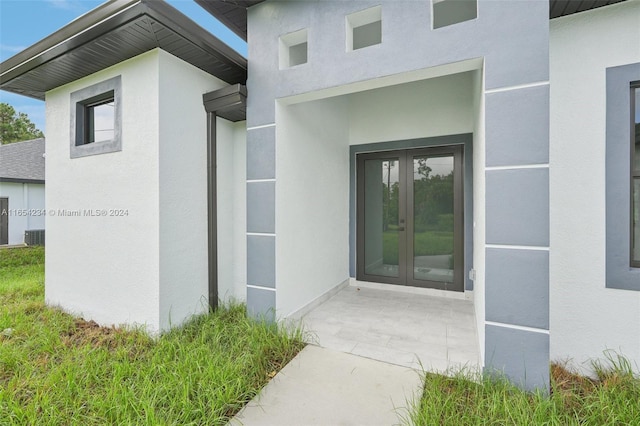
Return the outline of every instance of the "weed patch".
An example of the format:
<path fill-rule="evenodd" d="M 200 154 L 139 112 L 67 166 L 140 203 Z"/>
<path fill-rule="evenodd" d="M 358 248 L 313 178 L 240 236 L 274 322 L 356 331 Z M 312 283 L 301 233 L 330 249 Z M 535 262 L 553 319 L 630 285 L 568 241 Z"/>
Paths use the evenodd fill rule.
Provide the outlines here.
<path fill-rule="evenodd" d="M 73 317 L 44 304 L 44 252 L 42 248 L 0 249 L 0 404 L 0 424 L 86 424 L 174 424 L 223 425 L 257 394 L 273 375 L 304 347 L 300 330 L 282 331 L 274 324 L 257 322 L 247 317 L 245 306 L 239 304 L 221 308 L 215 312 L 194 318 L 189 322 L 154 339 L 140 330 L 98 326 L 95 322 Z"/>
<path fill-rule="evenodd" d="M 640 425 L 640 379 L 632 374 L 629 363 L 623 357 L 611 356 L 606 362 L 596 363 L 597 380 L 582 376 L 569 369 L 565 363 L 551 364 L 551 394 L 540 392 L 524 392 L 501 377 L 478 377 L 462 373 L 451 377 L 428 373 L 425 377 L 423 396 L 406 421 L 414 425 L 599 425 Z"/>

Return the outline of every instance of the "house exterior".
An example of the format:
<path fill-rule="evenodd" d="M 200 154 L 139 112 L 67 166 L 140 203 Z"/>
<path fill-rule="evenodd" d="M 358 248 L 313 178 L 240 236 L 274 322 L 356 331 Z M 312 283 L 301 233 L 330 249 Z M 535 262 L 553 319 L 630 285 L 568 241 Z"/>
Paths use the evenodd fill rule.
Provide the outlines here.
<path fill-rule="evenodd" d="M 45 140 L 41 138 L 32 140 L 3 145 L 0 145 L 0 245 L 19 245 L 25 243 L 25 232 L 30 231 L 37 234 L 43 234 L 45 225 L 45 160 L 44 156 L 45 148 Z M 43 239 L 38 235 L 38 243 Z"/>
<path fill-rule="evenodd" d="M 588 362 L 612 348 L 640 365 L 640 144 L 635 133 L 640 117 L 640 1 L 634 0 L 597 2 L 464 0 L 416 1 L 196 1 L 249 42 L 247 60 L 164 3 L 140 0 L 108 2 L 1 65 L 0 87 L 46 100 L 47 108 L 47 206 L 57 212 L 47 217 L 46 301 L 104 324 L 145 324 L 151 333 L 165 330 L 223 300 L 244 299 L 251 314 L 278 320 L 300 317 L 346 285 L 353 284 L 468 299 L 473 302 L 483 368 L 502 371 L 526 389 L 549 387 L 549 360 L 569 359 L 588 372 Z"/>

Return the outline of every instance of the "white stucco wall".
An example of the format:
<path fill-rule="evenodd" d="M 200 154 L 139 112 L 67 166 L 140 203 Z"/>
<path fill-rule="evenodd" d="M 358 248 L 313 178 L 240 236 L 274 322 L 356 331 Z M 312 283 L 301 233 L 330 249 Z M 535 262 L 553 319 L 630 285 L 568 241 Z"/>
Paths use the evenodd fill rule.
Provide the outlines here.
<path fill-rule="evenodd" d="M 8 197 L 8 206 L 10 211 L 17 209 L 26 209 L 24 195 L 23 184 L 17 183 L 0 182 L 0 197 Z M 8 214 L 8 221 L 9 230 L 8 235 L 8 244 L 20 244 L 24 243 L 24 231 L 27 225 L 27 217 L 14 214 Z"/>
<path fill-rule="evenodd" d="M 23 184 L 23 194 L 27 194 L 24 196 L 27 200 L 27 208 L 34 211 L 44 211 L 45 207 L 45 184 Z M 24 230 L 30 230 L 45 229 L 45 215 L 37 214 L 30 214 L 27 219 L 27 226 Z"/>
<path fill-rule="evenodd" d="M 156 49 L 95 74 L 47 93 L 47 179 L 51 179 L 47 189 L 47 208 L 57 213 L 47 216 L 46 275 L 46 302 L 105 325 L 126 323 L 146 326 L 151 333 L 164 330 L 208 308 L 206 157 L 206 114 L 201 100 L 204 93 L 226 86 L 223 82 L 161 50 Z M 118 75 L 122 78 L 122 151 L 73 159 L 69 157 L 70 119 L 70 93 Z M 81 213 L 85 209 L 124 209 L 128 215 L 116 217 L 88 217 Z M 80 216 L 63 216 L 62 211 L 81 211 Z M 234 162 L 232 153 L 219 161 Z M 234 134 L 222 139 L 223 145 L 234 138 Z"/>
<path fill-rule="evenodd" d="M 353 94 L 349 96 L 350 132 L 350 144 L 354 145 L 366 143 L 391 141 L 465 133 L 472 132 L 474 124 L 472 78 L 472 73 L 461 73 L 452 75 L 406 83 Z"/>
<path fill-rule="evenodd" d="M 349 278 L 349 149 L 348 104 L 346 98 L 333 98 L 325 100 L 286 106 L 278 105 L 276 115 L 276 160 L 277 168 L 276 195 L 276 303 L 277 315 L 281 317 L 289 315 Z"/>
<path fill-rule="evenodd" d="M 244 301 L 246 297 L 246 141 L 246 122 L 233 123 L 221 118 L 217 118 L 217 151 L 218 231 L 218 291 L 220 300 L 224 303 L 231 300 Z"/>
<path fill-rule="evenodd" d="M 48 92 L 46 98 L 47 143 L 46 194 L 47 209 L 56 213 L 47 215 L 45 297 L 49 305 L 59 305 L 66 310 L 105 325 L 125 323 L 144 325 L 152 332 L 159 329 L 159 181 L 159 54 L 156 49 L 92 75 Z M 73 159 L 70 158 L 70 93 L 119 75 L 122 79 L 122 151 Z M 61 211 L 82 211 L 86 209 L 126 209 L 129 215 L 118 217 L 61 216 Z"/>
<path fill-rule="evenodd" d="M 8 220 L 9 227 L 8 244 L 24 244 L 24 230 L 44 229 L 45 215 L 40 214 L 45 207 L 45 199 L 44 184 L 39 184 L 4 182 L 0 182 L 0 198 L 8 198 L 9 215 Z"/>
<path fill-rule="evenodd" d="M 206 114 L 202 100 L 202 94 L 224 87 L 226 83 L 164 51 L 159 50 L 159 180 L 160 308 L 160 325 L 163 330 L 191 316 L 208 310 L 207 203 L 207 133 Z M 226 269 L 231 269 L 232 261 L 225 264 L 220 264 L 222 273 L 219 280 L 226 279 Z M 232 160 L 232 153 L 224 153 L 218 160 L 219 165 Z M 220 138 L 222 145 L 233 139 L 231 135 Z M 218 196 L 222 205 L 225 201 L 224 192 Z"/>
<path fill-rule="evenodd" d="M 572 359 L 577 366 L 588 369 L 587 360 L 602 357 L 604 349 L 613 349 L 622 353 L 636 363 L 636 369 L 640 364 L 640 292 L 605 288 L 605 193 L 606 67 L 640 62 L 640 2 L 632 1 L 552 20 L 550 26 L 551 62 L 551 101 L 550 194 L 551 200 L 550 301 L 551 359 Z"/>

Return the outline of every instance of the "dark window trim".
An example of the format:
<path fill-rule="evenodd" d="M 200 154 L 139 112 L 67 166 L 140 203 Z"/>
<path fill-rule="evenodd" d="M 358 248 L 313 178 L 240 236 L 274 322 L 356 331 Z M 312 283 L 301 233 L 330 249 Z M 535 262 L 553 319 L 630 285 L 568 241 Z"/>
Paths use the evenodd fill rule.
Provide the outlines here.
<path fill-rule="evenodd" d="M 630 142 L 632 138 L 630 121 L 632 105 L 631 98 L 633 85 L 640 80 L 640 62 L 607 68 L 606 73 L 606 230 L 606 288 L 640 291 L 640 269 L 631 264 L 631 206 L 632 199 L 631 176 L 632 146 Z"/>
<path fill-rule="evenodd" d="M 76 146 L 89 144 L 90 143 L 97 143 L 93 138 L 93 130 L 95 118 L 94 117 L 93 108 L 110 103 L 115 103 L 114 91 L 112 90 L 82 102 L 78 102 L 77 107 L 77 114 L 80 115 L 83 123 L 83 134 L 76 134 Z"/>
<path fill-rule="evenodd" d="M 70 158 L 76 158 L 122 151 L 122 133 L 121 129 L 122 117 L 122 106 L 121 75 L 112 78 L 71 93 L 70 97 L 71 105 L 70 142 Z M 114 137 L 110 140 L 95 142 L 90 141 L 90 126 L 91 118 L 89 112 L 90 108 L 104 104 L 112 100 L 114 104 Z"/>

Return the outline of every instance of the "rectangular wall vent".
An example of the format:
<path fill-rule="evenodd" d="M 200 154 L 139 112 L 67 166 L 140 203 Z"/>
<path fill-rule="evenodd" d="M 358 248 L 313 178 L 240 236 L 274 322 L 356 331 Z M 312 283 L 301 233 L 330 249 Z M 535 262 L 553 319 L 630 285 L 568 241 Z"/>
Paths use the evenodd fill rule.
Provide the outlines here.
<path fill-rule="evenodd" d="M 279 61 L 280 69 L 285 69 L 304 64 L 308 62 L 308 34 L 306 29 L 298 31 L 281 36 L 279 42 Z"/>
<path fill-rule="evenodd" d="M 432 8 L 433 24 L 433 29 L 439 28 L 459 23 L 477 18 L 477 0 L 432 0 L 433 10 Z"/>
<path fill-rule="evenodd" d="M 347 42 L 347 51 L 351 51 L 383 43 L 382 42 L 382 6 L 375 7 L 360 11 L 346 16 L 346 24 L 347 32 L 346 36 Z"/>

